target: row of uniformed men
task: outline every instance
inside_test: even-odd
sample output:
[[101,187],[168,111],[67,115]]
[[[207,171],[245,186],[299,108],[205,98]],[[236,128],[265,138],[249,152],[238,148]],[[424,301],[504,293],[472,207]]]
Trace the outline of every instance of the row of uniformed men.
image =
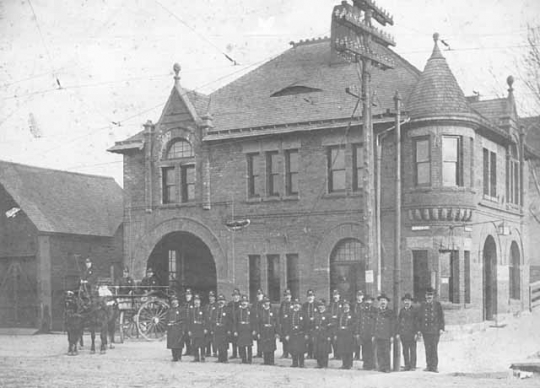
[[354,305],[341,299],[338,291],[334,290],[333,299],[327,306],[324,300],[315,301],[315,293],[310,289],[307,294],[307,301],[302,305],[296,298],[293,302],[291,292],[287,289],[278,311],[274,311],[269,301],[259,289],[256,302],[252,307],[245,295],[241,296],[238,288],[233,291],[233,300],[227,304],[221,293],[216,300],[214,292],[209,293],[209,304],[202,306],[199,295],[192,296],[191,290],[187,289],[185,302],[181,306],[176,298],[171,299],[172,307],[169,314],[167,346],[172,352],[173,361],[181,360],[184,344],[187,353],[194,356],[194,361],[204,361],[206,356],[218,356],[218,362],[227,362],[227,354],[230,342],[233,348],[232,358],[236,358],[239,353],[243,363],[251,363],[253,341],[257,341],[257,356],[262,356],[266,365],[273,365],[277,338],[283,343],[283,359],[292,356],[292,367],[304,367],[305,354],[317,360],[317,367],[324,368],[328,366],[329,355],[333,350],[335,358],[342,359],[342,369],[351,369],[353,362],[353,354],[358,361],[362,349],[363,369],[375,369],[375,348],[380,372],[390,372],[390,345],[396,339],[401,339],[406,370],[416,370],[416,343],[419,333],[423,334],[426,345],[427,370],[437,371],[437,352],[438,336],[444,328],[444,318],[439,303],[433,300],[433,289],[428,289],[425,302],[418,308],[413,307],[410,293],[401,298],[404,304],[397,317],[388,307],[389,298],[383,294],[378,297],[378,307],[373,307],[373,298],[359,291]]

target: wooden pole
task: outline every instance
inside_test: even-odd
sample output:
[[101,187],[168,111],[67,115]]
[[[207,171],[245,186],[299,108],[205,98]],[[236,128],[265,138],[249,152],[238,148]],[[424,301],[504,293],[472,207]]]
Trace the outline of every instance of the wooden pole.
[[[397,90],[394,98],[396,114],[395,126],[396,144],[396,171],[395,192],[395,238],[394,269],[394,313],[398,314],[400,306],[401,280],[401,130],[400,126],[401,114],[401,97]],[[400,354],[400,342],[395,338],[393,347],[394,353],[394,370],[399,372],[401,363]]]

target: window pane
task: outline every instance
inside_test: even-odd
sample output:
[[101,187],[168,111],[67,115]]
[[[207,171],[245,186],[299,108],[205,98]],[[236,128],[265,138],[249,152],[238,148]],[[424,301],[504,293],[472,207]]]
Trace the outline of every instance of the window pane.
[[357,189],[363,186],[363,170],[361,169],[357,169],[356,171],[356,175],[355,188]]
[[334,251],[332,257],[332,262],[346,262],[353,261],[360,262],[362,259],[362,246],[360,242],[354,239],[348,239],[340,241]]
[[490,195],[490,169],[489,167],[490,163],[489,156],[489,152],[488,150],[484,148],[483,151],[483,191],[484,195]]
[[362,168],[363,164],[363,157],[364,159],[363,151],[363,147],[360,145],[355,145],[354,148],[354,161],[355,165],[354,167],[358,169],[358,168]]
[[446,162],[444,163],[443,164],[443,185],[446,186],[457,186],[456,176],[457,170],[457,163],[453,162]]
[[415,182],[419,185],[425,184],[429,184],[430,182],[430,166],[429,162],[425,162],[427,163],[418,163],[417,166],[417,182]]
[[251,301],[255,301],[257,292],[257,290],[261,288],[261,276],[260,255],[251,255],[248,257],[249,261],[249,295]]
[[490,152],[490,194],[492,197],[496,197],[497,193],[496,187],[497,185],[497,166],[496,153],[492,152]]
[[248,167],[247,165],[248,175],[248,193],[249,197],[254,197],[258,196],[258,188],[260,187],[258,174],[259,162],[260,158],[259,154],[248,154],[247,157],[247,161]]
[[330,167],[335,170],[345,169],[345,159],[344,150],[336,147],[337,148],[332,148],[331,153]]
[[289,172],[297,172],[299,171],[298,160],[298,151],[294,150],[292,150],[288,152],[288,168]]
[[290,175],[290,183],[289,194],[294,194],[298,193],[298,174],[296,173]]
[[192,166],[188,166],[190,167],[186,167],[186,181],[189,185],[190,184],[195,182],[195,168]]
[[443,137],[442,142],[443,161],[448,161],[457,162],[458,158],[458,138],[454,137]]
[[286,262],[287,268],[287,288],[291,290],[292,296],[293,298],[297,298],[299,295],[300,278],[298,262],[298,254],[288,254],[286,256],[287,264]]
[[417,140],[416,143],[416,162],[424,162],[429,161],[429,140],[425,139],[427,140]]
[[268,268],[267,266],[268,286],[268,296],[271,302],[278,302],[280,299],[280,270],[279,255],[268,255],[267,260]]
[[345,172],[344,170],[340,170],[338,171],[333,171],[332,174],[332,188],[331,186],[332,191],[334,191],[345,190],[346,186],[345,184],[346,178]]
[[176,158],[191,157],[193,156],[193,152],[191,144],[185,140],[178,140],[170,145],[169,150],[167,154],[168,159]]

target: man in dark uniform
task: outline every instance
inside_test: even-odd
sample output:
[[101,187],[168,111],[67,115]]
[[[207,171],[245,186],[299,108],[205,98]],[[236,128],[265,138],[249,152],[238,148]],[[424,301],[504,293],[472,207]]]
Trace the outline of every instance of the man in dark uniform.
[[424,371],[438,372],[438,344],[440,336],[444,331],[445,327],[443,308],[439,302],[434,300],[435,290],[431,287],[426,288],[426,301],[420,305],[417,316],[417,328],[419,332],[423,337],[425,349],[427,367]]
[[[351,309],[352,309],[354,315],[357,322],[358,323],[361,318],[361,314],[363,305],[363,300],[364,296],[362,291],[358,290],[356,294],[356,300]],[[360,360],[361,341],[357,335],[355,335],[355,341],[354,360]]]
[[200,296],[197,294],[193,297],[194,301],[193,308],[189,309],[189,331],[188,333],[191,340],[192,351],[194,356],[193,362],[205,362],[205,337],[208,330],[207,321],[204,309],[201,306]]
[[312,331],[314,327],[314,321],[316,309],[315,298],[315,292],[311,289],[307,291],[307,301],[303,304],[302,308],[306,321],[306,333],[308,337],[307,342],[308,340],[307,347],[307,358],[313,358],[313,350]]
[[187,325],[186,311],[184,307],[179,306],[178,299],[175,295],[171,299],[171,307],[168,312],[167,341],[167,348],[172,350],[172,361],[175,362],[181,360],[183,343],[182,342],[182,337]]
[[236,310],[234,330],[234,335],[237,340],[237,344],[242,361],[245,364],[252,364],[252,353],[253,339],[257,333],[257,318],[255,313],[249,306],[249,301],[246,295],[242,295],[241,300],[240,307]]
[[279,310],[279,319],[280,331],[281,335],[280,338],[282,343],[283,349],[283,353],[281,358],[288,358],[288,347],[287,349],[288,342],[285,337],[282,333],[282,327],[284,323],[289,317],[293,306],[291,301],[292,297],[291,291],[287,288],[284,292],[284,299],[281,303]]
[[[211,290],[208,295],[209,303],[204,306],[205,313],[208,320],[212,316],[213,310],[217,307],[216,302],[215,292]],[[209,330],[206,336],[206,346],[205,344],[206,356],[208,357],[212,356],[217,357],[217,352],[215,346],[212,350],[212,336]]]
[[385,294],[381,294],[378,298],[379,306],[375,319],[374,330],[373,334],[375,341],[379,371],[386,373],[389,373],[391,368],[390,361],[390,357],[391,343],[393,342],[396,331],[396,317],[393,311],[387,307],[390,300]]
[[[191,316],[194,305],[193,296],[191,288],[187,288],[185,291],[183,306],[185,308],[187,316]],[[188,328],[186,327],[183,338],[183,343],[186,348],[184,355],[192,355],[192,351],[191,340],[190,336],[188,334]]]
[[217,350],[218,358],[218,362],[223,363],[227,363],[227,355],[229,340],[232,329],[232,319],[226,307],[225,298],[223,294],[218,295],[217,307],[211,311],[212,313],[210,323],[212,334],[214,351]]
[[326,301],[322,299],[317,302],[318,311],[315,315],[315,325],[313,333],[314,339],[314,355],[317,362],[317,368],[327,368],[328,366],[329,353],[331,352],[332,330],[332,318],[326,308]]
[[353,362],[354,340],[355,322],[355,318],[350,310],[350,304],[346,299],[343,303],[343,309],[338,317],[336,330],[334,337],[334,341],[337,351],[337,353],[342,360],[342,365],[341,369],[351,369]]
[[94,270],[91,259],[88,256],[85,260],[85,269],[81,277],[81,288],[82,292],[90,301],[93,297],[93,293],[96,286],[97,280],[97,275]]
[[[229,313],[232,318],[232,324],[234,328],[236,324],[235,320],[237,311],[240,307],[240,301],[241,297],[239,289],[235,288],[233,291],[232,296],[233,300],[229,302],[227,306],[229,310]],[[238,356],[237,338],[233,335],[231,335],[230,341],[232,344],[232,354],[230,358],[233,359],[237,358]]]
[[307,319],[302,309],[299,300],[295,299],[292,310],[288,318],[285,322],[284,329],[284,333],[288,342],[288,349],[292,357],[292,367],[297,367],[304,368],[304,357],[306,350],[306,342],[309,337],[307,333]]
[[123,296],[127,295],[131,295],[133,292],[133,288],[135,284],[134,280],[129,276],[129,271],[128,266],[124,267],[122,277],[118,280],[117,284],[118,290],[118,294]]
[[[257,316],[261,313],[263,306],[264,293],[263,293],[261,289],[257,289],[257,299],[254,306],[254,310],[257,315]],[[257,338],[257,352],[255,357],[258,358],[262,357],[262,352],[260,349],[260,342]]]
[[267,297],[263,297],[262,302],[262,307],[257,317],[258,327],[258,348],[262,353],[264,362],[264,365],[274,365],[274,353],[276,349],[276,340],[279,336],[278,333],[278,323],[277,314],[271,309],[270,301]]
[[333,323],[331,336],[332,340],[332,347],[333,351],[334,359],[339,359],[339,356],[336,351],[336,345],[334,339],[336,335],[337,331],[336,331],[338,326],[337,321],[342,309],[342,303],[340,299],[340,293],[336,288],[332,293],[332,298],[333,298],[328,307],[329,312],[334,324]]
[[157,290],[156,286],[159,286],[159,282],[155,274],[154,273],[153,268],[149,267],[148,267],[146,272],[146,276],[142,279],[141,284],[142,290],[145,292],[151,292]]
[[416,361],[417,355],[416,351],[417,345],[416,341],[417,339],[417,332],[416,325],[417,323],[416,312],[412,305],[413,299],[410,293],[406,293],[402,299],[404,306],[399,312],[398,321],[398,334],[401,340],[404,360],[404,371],[414,371],[416,368]]
[[364,303],[362,309],[361,314],[357,322],[357,328],[356,332],[357,338],[361,343],[362,349],[363,369],[367,370],[371,370],[375,369],[375,364],[373,346],[373,336],[375,316],[377,311],[373,305],[373,297],[367,295],[364,299]]

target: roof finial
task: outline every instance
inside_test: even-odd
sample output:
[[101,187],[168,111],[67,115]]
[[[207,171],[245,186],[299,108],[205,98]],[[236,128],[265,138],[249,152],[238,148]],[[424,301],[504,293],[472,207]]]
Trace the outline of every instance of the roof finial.
[[438,46],[439,35],[440,34],[436,32],[433,34],[434,46],[433,51],[431,56],[430,59],[439,58],[444,59],[444,57],[441,52]]
[[435,43],[437,43],[439,39],[439,35],[440,36],[438,32],[435,32],[433,35],[433,39]]
[[514,89],[513,90],[514,77],[511,75],[507,77],[507,80],[506,80],[509,87],[508,91],[510,92],[508,93],[512,93]]
[[174,79],[175,80],[175,84],[178,84],[180,79],[179,73],[181,69],[181,66],[177,63],[176,62],[173,66],[173,70],[175,74]]

